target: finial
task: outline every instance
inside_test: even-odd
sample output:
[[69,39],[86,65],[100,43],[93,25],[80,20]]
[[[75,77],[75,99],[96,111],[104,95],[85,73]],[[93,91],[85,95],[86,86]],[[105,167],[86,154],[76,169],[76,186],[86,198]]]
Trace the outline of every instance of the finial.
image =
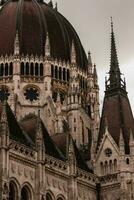
[[76,52],[74,40],[72,40],[71,53],[71,63],[76,63]]
[[55,102],[60,103],[61,103],[60,93],[58,91],[57,96],[57,101]]
[[53,4],[52,0],[49,0],[51,1],[47,4],[52,8],[53,8]]
[[49,35],[47,31],[46,37],[45,50],[45,57],[50,57],[50,46]]
[[113,33],[113,18],[111,17],[110,16],[111,20],[111,30]]
[[88,52],[88,73],[91,75],[93,72],[93,68],[91,56],[91,52],[89,50]]
[[97,77],[97,74],[96,65],[94,62],[94,77],[98,78]]
[[91,65],[92,65],[91,53],[92,52],[88,51],[88,64]]
[[55,4],[55,10],[58,11],[57,1]]
[[17,29],[15,38],[14,43],[14,55],[19,55],[20,51],[19,44],[19,38],[18,31]]

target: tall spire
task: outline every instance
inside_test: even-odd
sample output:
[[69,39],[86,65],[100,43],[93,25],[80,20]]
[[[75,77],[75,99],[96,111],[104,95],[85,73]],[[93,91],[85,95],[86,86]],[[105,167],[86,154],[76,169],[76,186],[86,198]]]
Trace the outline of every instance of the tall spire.
[[113,84],[117,84],[117,82],[119,83],[121,78],[121,74],[120,72],[118,60],[116,48],[115,39],[113,28],[113,24],[112,17],[111,18],[111,56],[110,69],[110,73],[109,71],[110,75],[110,83]]
[[106,82],[106,91],[107,89],[111,89],[120,88],[125,89],[125,84],[121,77],[121,74],[119,66],[117,52],[116,48],[115,37],[113,27],[113,21],[111,16],[111,56],[110,65],[109,78]]

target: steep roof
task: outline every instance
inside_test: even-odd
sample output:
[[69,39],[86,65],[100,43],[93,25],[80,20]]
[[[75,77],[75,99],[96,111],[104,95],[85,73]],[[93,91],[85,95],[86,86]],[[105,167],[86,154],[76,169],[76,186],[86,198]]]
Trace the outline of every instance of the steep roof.
[[[57,134],[53,136],[52,137],[53,140],[57,146],[59,148],[66,158],[67,159],[68,159],[69,143],[70,137],[73,140],[70,134],[66,133],[59,133],[61,134]],[[93,173],[93,170],[90,168],[88,166],[81,153],[77,147],[74,141],[73,142],[73,146],[75,154],[77,165],[79,168],[89,172]]]
[[[100,143],[102,138],[105,133],[105,129],[107,125],[108,127],[108,130],[111,135],[118,146],[119,144],[120,134],[120,130],[122,129],[125,146],[125,151],[128,155],[129,153],[129,143],[130,131],[131,129],[134,134],[134,121],[132,112],[129,101],[127,96],[123,96],[122,94],[118,93],[112,96],[105,96],[103,105],[103,109],[101,119],[99,134],[98,141],[98,147]],[[107,120],[107,124],[106,123]]]
[[[50,136],[49,135],[49,134],[43,123],[44,122],[41,122],[41,126],[44,140],[45,150],[47,154],[56,158],[63,160],[65,160],[65,158],[61,151],[58,148],[54,143]],[[37,129],[37,116],[33,115],[34,114],[30,114],[28,115],[20,122],[21,126],[25,131],[31,139],[35,145],[35,141]]]
[[111,22],[111,30],[112,28],[111,35],[111,58],[109,76],[108,80],[106,80],[106,89],[105,94],[101,119],[97,147],[98,148],[102,139],[102,138],[105,133],[106,125],[108,128],[108,130],[111,135],[115,141],[117,145],[119,145],[120,131],[122,130],[124,142],[125,144],[125,150],[126,154],[129,154],[129,142],[130,132],[131,130],[134,135],[134,121],[133,116],[128,97],[126,89],[126,84],[124,80],[122,78],[119,66],[117,54],[116,50],[115,39],[113,29],[113,22]]
[[[21,143],[29,146],[33,146],[33,143],[29,136],[25,133],[23,131],[19,125],[13,113],[8,104],[6,104],[6,113],[8,125],[10,135],[9,135],[11,139],[12,139]],[[3,108],[2,103],[0,103],[0,119],[2,114]]]

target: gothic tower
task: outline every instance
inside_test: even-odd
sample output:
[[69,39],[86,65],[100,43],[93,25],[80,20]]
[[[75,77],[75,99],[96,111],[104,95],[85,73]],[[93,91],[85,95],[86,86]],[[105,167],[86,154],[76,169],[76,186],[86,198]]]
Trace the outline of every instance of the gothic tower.
[[[130,174],[133,174],[133,170],[131,166],[133,165],[133,159],[132,159],[134,139],[134,121],[126,89],[126,85],[125,81],[122,77],[122,75],[120,71],[115,42],[115,38],[113,28],[113,22],[111,22],[111,58],[110,65],[109,76],[105,83],[106,88],[105,89],[105,95],[103,105],[101,120],[96,152],[96,171],[100,176],[104,176],[111,175],[118,173],[120,174],[121,184],[120,188],[122,192],[121,200],[122,199],[129,197],[130,193],[133,193],[133,181]],[[105,195],[106,190],[102,195]]]

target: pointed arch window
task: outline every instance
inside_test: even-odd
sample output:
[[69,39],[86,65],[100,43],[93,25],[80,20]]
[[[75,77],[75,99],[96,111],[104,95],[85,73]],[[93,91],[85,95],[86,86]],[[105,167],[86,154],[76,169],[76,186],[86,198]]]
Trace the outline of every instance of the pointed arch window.
[[9,185],[9,200],[17,200],[18,198],[18,193],[16,184],[12,181],[11,181]]
[[63,79],[62,78],[62,71],[60,66],[59,68],[59,80]]
[[46,195],[46,200],[53,200],[50,194],[48,192]]
[[27,61],[26,66],[26,75],[29,75],[29,63]]
[[8,63],[5,63],[5,76],[8,76],[9,72]]
[[24,186],[21,191],[21,200],[31,200],[32,199],[30,190],[29,189],[27,186]]
[[43,76],[43,63],[41,63],[40,66],[40,76]]
[[4,65],[5,64],[1,63],[0,68],[0,76],[3,76],[4,74]]
[[51,65],[51,75],[53,79],[54,77],[54,67],[55,66]]
[[33,76],[34,74],[34,66],[33,61],[30,65],[30,75]]
[[13,75],[13,63],[11,62],[9,66],[9,75]]
[[63,81],[66,81],[66,71],[64,67],[63,70]]
[[21,75],[24,75],[24,62],[21,62]]
[[58,68],[59,67],[55,66],[55,78],[58,79]]
[[38,63],[35,63],[35,76],[38,76],[39,74],[39,68]]

